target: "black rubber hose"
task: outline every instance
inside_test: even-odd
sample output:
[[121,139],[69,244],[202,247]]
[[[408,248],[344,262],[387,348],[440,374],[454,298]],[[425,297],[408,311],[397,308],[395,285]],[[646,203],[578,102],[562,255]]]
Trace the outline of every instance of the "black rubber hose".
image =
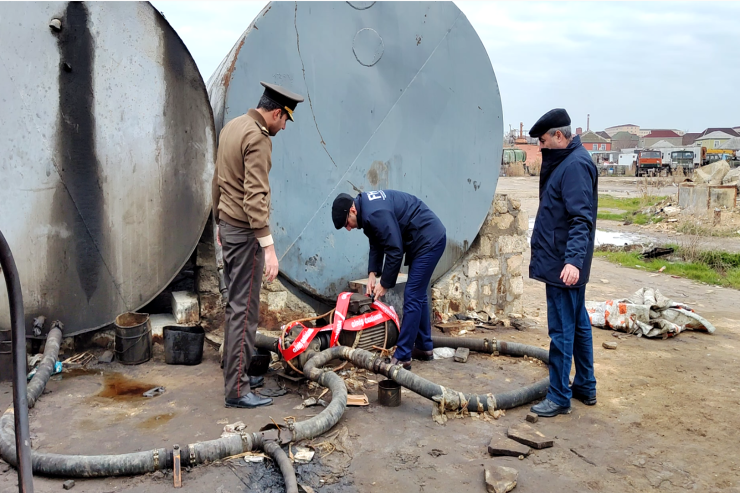
[[[34,451],[31,455],[32,470],[40,475],[67,477],[104,477],[126,475],[133,475],[172,468],[172,451],[164,448],[147,451],[114,455],[94,455],[90,456],[43,453]],[[253,450],[262,443],[261,437],[255,433],[229,436],[209,441],[191,444],[184,450],[183,464],[188,465],[210,462]],[[62,337],[61,323],[55,321],[47,338],[44,355],[27,389],[27,398],[29,407],[33,407],[51,376],[58,354]],[[6,462],[17,468],[17,455],[13,444],[15,440],[15,429],[12,414],[9,410],[0,419],[0,454]]]
[[264,443],[264,450],[267,455],[273,459],[278,466],[284,478],[286,493],[298,493],[298,486],[295,471],[289,458],[278,443],[272,441]]
[[316,437],[331,429],[341,418],[346,408],[347,398],[347,390],[343,379],[333,372],[318,369],[334,358],[330,355],[341,353],[343,349],[350,349],[343,346],[340,346],[317,353],[314,357],[309,359],[303,369],[304,375],[311,380],[329,388],[332,393],[332,400],[321,413],[305,421],[295,423],[293,427],[294,441]]
[[14,427],[20,431],[14,438],[15,446],[13,452],[21,457],[17,465],[19,491],[33,493],[33,480],[30,432],[28,415],[27,388],[27,371],[25,317],[21,284],[15,261],[12,253],[4,235],[0,231],[0,268],[4,275],[9,302],[11,329],[13,372],[13,403]]
[[58,321],[54,321],[46,340],[43,357],[36,370],[36,374],[28,384],[27,391],[28,405],[29,409],[34,407],[36,402],[43,391],[47,382],[54,371],[55,364],[57,360],[63,334],[63,324]]
[[[393,365],[377,355],[363,350],[339,346],[322,351],[309,360],[304,371],[310,379],[316,381],[315,372],[321,372],[315,368],[320,367],[335,359],[347,360],[357,366],[385,376],[418,394],[431,400],[444,399],[447,410],[455,410],[466,403],[469,412],[492,412],[497,409],[510,409],[527,403],[545,396],[549,385],[549,378],[545,378],[533,384],[517,389],[496,394],[481,395],[460,393],[454,390],[445,388],[413,373],[403,369],[401,365]],[[485,352],[498,351],[502,354],[514,356],[530,356],[548,362],[547,350],[522,344],[459,338],[440,338],[439,343],[444,343],[448,346],[462,347],[462,345],[478,347]],[[328,407],[311,420],[318,420],[330,411]],[[309,422],[296,423],[296,428]]]

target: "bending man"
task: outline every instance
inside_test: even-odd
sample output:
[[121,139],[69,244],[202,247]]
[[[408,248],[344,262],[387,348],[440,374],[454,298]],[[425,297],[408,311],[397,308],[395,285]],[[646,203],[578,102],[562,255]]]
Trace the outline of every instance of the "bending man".
[[395,364],[401,364],[408,370],[411,366],[411,359],[433,360],[433,347],[431,335],[430,307],[427,294],[432,274],[446,246],[446,230],[437,216],[417,197],[403,192],[391,190],[381,190],[361,193],[355,198],[343,193],[335,198],[332,208],[332,219],[336,229],[362,229],[370,243],[367,294],[379,298],[395,286],[405,253],[405,262],[409,267],[408,279],[404,293],[403,318],[396,350],[391,362]]

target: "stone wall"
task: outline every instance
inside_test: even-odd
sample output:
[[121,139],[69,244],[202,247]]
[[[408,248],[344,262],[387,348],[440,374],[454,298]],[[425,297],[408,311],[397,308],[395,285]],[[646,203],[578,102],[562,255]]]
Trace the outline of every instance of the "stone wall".
[[522,209],[519,201],[502,194],[497,194],[478,235],[462,259],[448,272],[432,286],[433,308],[435,319],[445,322],[456,313],[484,312],[493,318],[514,313],[522,313],[523,309],[521,297],[523,293],[523,253],[528,246],[527,231],[529,226],[527,213]]

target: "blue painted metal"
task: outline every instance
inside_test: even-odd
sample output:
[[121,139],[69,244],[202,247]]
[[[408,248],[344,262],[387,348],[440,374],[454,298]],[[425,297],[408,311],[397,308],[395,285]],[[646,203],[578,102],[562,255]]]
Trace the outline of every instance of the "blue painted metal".
[[502,109],[498,86],[488,55],[469,21],[452,2],[273,2],[258,15],[207,83],[218,134],[224,123],[255,106],[262,91],[259,80],[276,83],[307,97],[295,112],[296,120],[274,138],[271,176],[272,196],[271,223],[282,274],[314,295],[329,298],[346,289],[348,281],[366,276],[368,244],[362,232],[335,231],[330,219],[331,202],[338,193],[387,188],[402,190],[419,196],[436,212],[447,228],[448,248],[435,273],[437,277],[447,271],[469,247],[485,219],[494,195],[502,153]]

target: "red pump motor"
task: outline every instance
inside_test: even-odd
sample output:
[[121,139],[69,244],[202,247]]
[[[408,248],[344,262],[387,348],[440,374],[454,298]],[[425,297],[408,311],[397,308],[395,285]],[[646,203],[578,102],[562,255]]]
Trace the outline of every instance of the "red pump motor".
[[339,295],[332,323],[323,327],[307,327],[300,322],[294,322],[282,327],[278,348],[283,359],[291,366],[302,367],[312,351],[316,352],[339,345],[359,348],[372,351],[378,348],[391,349],[398,341],[400,322],[394,308],[379,301],[374,301],[362,294],[345,292]]

